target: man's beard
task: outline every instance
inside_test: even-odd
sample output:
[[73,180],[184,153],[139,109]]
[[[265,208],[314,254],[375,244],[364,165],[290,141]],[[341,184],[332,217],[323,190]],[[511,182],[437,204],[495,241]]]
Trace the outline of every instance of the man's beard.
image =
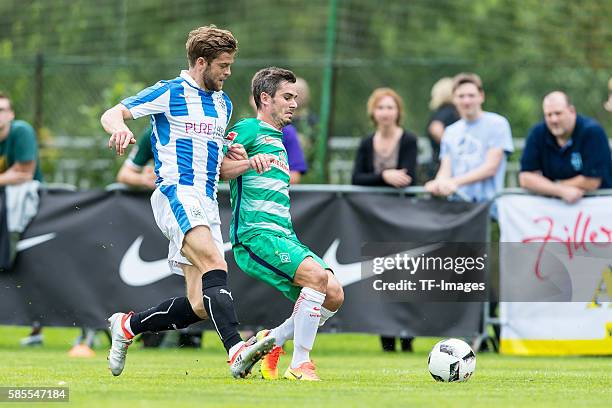
[[281,129],[286,126],[292,123],[292,119],[291,118],[287,119],[282,116],[283,115],[278,115],[274,120],[279,129]]
[[213,91],[219,91],[222,89],[215,82],[212,77],[208,75],[208,70],[205,70],[203,74],[203,82],[206,89],[206,90]]

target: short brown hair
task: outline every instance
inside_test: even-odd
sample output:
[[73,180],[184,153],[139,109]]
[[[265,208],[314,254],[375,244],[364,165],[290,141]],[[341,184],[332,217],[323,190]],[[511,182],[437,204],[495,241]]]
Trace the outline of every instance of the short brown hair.
[[376,88],[370,96],[367,103],[367,112],[369,117],[372,121],[374,125],[377,125],[373,115],[375,107],[379,100],[386,96],[390,96],[395,102],[398,108],[398,116],[396,122],[397,125],[399,125],[403,119],[404,112],[403,111],[403,101],[400,95],[391,88]]
[[286,69],[275,67],[269,67],[260,70],[255,74],[252,80],[252,92],[255,104],[258,110],[261,106],[261,93],[264,92],[273,97],[283,81],[294,83],[296,82],[296,75],[291,71]]
[[8,100],[9,104],[9,107],[12,111],[12,101],[10,97],[6,94],[1,91],[0,92],[0,99],[4,99]]
[[479,75],[472,73],[463,72],[456,75],[453,79],[453,94],[458,87],[466,83],[470,83],[476,86],[481,93],[483,90],[482,81]]
[[194,66],[198,58],[203,57],[209,63],[223,53],[235,53],[237,50],[237,41],[230,31],[217,28],[214,24],[200,27],[192,30],[188,35],[186,46],[187,56],[190,68]]

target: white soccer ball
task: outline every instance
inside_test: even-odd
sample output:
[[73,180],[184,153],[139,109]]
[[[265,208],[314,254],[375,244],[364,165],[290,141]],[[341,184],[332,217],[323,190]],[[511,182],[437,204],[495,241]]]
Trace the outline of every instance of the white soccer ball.
[[429,355],[428,362],[429,372],[436,381],[445,382],[463,382],[468,380],[474,373],[476,366],[476,358],[475,354],[469,345],[461,340],[452,338],[439,341],[433,348]]

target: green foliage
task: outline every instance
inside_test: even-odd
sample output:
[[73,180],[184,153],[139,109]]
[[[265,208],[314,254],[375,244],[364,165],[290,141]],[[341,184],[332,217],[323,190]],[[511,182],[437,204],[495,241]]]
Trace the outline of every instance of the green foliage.
[[[369,0],[338,0],[334,95],[331,116],[331,136],[363,136],[372,130],[364,111],[368,96],[376,86],[389,86],[396,89],[406,101],[407,112],[405,126],[422,135],[430,113],[427,106],[431,87],[438,78],[466,70],[478,72],[483,79],[487,98],[485,109],[501,113],[510,119],[515,137],[524,137],[531,126],[541,118],[541,97],[555,88],[565,89],[571,96],[580,112],[595,117],[610,131],[612,127],[612,116],[603,111],[607,80],[612,73],[612,2],[593,0],[566,1],[562,0],[425,0],[373,2]],[[307,79],[311,87],[311,111],[319,114],[329,0],[300,1],[238,0],[227,2],[204,0],[57,0],[31,0],[24,2],[0,2],[0,87],[12,93],[20,117],[33,121],[35,104],[34,55],[44,54],[43,123],[49,134],[104,139],[103,132],[96,119],[97,114],[137,89],[163,79],[174,78],[185,65],[184,44],[188,31],[197,26],[213,23],[233,31],[239,42],[239,53],[226,89],[236,105],[234,120],[252,113],[247,103],[251,76],[259,68],[270,65],[286,66]],[[70,157],[73,153],[65,151],[62,157]]]

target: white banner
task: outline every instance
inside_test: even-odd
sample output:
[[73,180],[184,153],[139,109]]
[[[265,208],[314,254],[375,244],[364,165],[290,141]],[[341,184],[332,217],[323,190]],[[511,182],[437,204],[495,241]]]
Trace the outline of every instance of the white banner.
[[509,354],[548,355],[581,354],[612,354],[612,196],[585,198],[575,205],[569,205],[560,200],[526,195],[509,195],[497,199],[500,227],[500,318],[502,323],[501,342],[501,352]]

